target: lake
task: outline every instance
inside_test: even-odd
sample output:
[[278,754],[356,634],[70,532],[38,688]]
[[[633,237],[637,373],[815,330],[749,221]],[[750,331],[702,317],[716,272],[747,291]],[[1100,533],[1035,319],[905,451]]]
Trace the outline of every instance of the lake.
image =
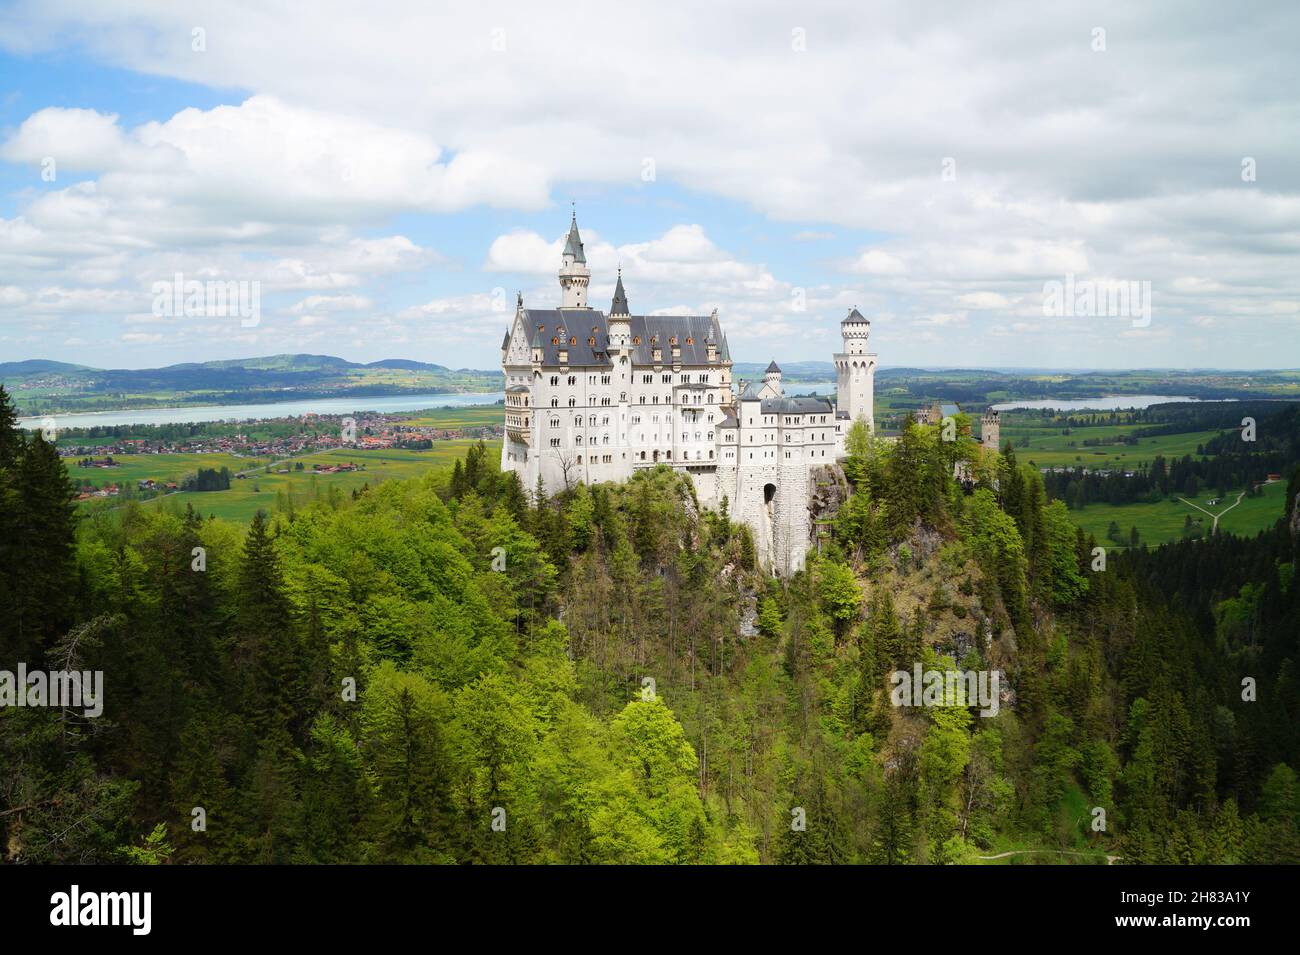
[[1095,410],[1104,411],[1124,409],[1144,409],[1156,404],[1172,402],[1200,402],[1201,399],[1183,396],[1141,395],[1121,395],[1082,399],[1044,399],[1015,401],[990,405],[993,410],[1000,411],[1023,409],[1029,410],[1044,409],[1061,411],[1084,410]]
[[[361,411],[381,412],[385,413],[414,411],[430,408],[492,404],[504,400],[504,392],[488,393],[458,393],[312,399],[250,404],[91,412],[53,415],[57,429],[150,424],[191,423],[215,421],[232,421],[301,416],[308,413],[325,414],[348,414]],[[44,416],[19,418],[19,426],[30,429],[41,428]]]

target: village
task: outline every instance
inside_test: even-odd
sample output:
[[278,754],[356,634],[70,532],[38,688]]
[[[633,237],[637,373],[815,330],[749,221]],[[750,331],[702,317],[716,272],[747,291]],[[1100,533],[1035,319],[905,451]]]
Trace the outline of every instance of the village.
[[[274,459],[279,463],[272,473],[290,474],[286,459],[317,452],[341,449],[372,450],[394,449],[428,450],[434,442],[467,439],[493,439],[501,435],[502,425],[434,427],[403,423],[411,417],[406,413],[347,416],[307,414],[300,417],[254,420],[234,425],[218,422],[197,427],[198,433],[181,438],[125,436],[73,443],[77,437],[58,448],[61,457],[68,458],[79,501],[122,496],[126,485],[131,485],[131,496],[147,497],[185,489],[183,481],[147,476],[133,480],[97,481],[94,472],[105,472],[105,479],[120,471],[126,458],[138,475],[139,455],[219,455],[253,459]],[[322,474],[362,470],[366,467],[349,462],[335,465],[313,464],[311,471]],[[230,476],[239,480],[267,466],[262,461]],[[156,429],[122,429],[133,434]],[[302,461],[294,463],[293,470],[305,470]]]

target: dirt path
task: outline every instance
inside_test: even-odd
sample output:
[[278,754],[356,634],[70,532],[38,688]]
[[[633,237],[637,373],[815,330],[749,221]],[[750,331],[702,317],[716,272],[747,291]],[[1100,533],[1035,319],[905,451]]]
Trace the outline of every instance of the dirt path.
[[1244,489],[1238,496],[1234,503],[1221,511],[1217,515],[1182,497],[1177,498],[1182,502],[1212,517],[1213,521],[1211,532],[1212,534],[1217,531],[1217,525],[1220,517],[1237,506],[1243,498],[1246,492]]

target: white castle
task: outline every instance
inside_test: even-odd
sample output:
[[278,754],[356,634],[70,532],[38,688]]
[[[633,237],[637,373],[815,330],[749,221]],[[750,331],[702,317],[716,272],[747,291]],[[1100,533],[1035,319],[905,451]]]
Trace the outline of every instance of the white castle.
[[842,352],[833,355],[839,381],[835,405],[825,398],[785,396],[781,370],[772,361],[760,381],[732,383],[732,358],[715,309],[709,316],[632,315],[620,273],[608,315],[586,304],[590,274],[574,216],[563,252],[559,276],[563,301],[557,309],[525,309],[521,294],[511,327],[501,346],[506,389],[502,470],[516,471],[527,491],[541,484],[549,495],[577,483],[624,482],[638,469],[666,465],[691,477],[702,505],[719,509],[725,498],[731,517],[751,527],[761,564],[771,572],[786,575],[803,568],[813,531],[809,510],[812,470],[842,458],[849,424],[860,418],[872,427],[876,354],[867,351],[871,323],[855,309],[841,322]]

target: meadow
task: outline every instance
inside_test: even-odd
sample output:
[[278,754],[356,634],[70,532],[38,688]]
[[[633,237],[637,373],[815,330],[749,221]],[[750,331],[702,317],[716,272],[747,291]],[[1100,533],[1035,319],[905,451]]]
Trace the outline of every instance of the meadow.
[[[319,496],[335,493],[348,494],[366,484],[373,486],[384,480],[415,477],[440,466],[449,466],[476,442],[465,439],[436,442],[431,450],[376,449],[372,450],[338,449],[312,453],[278,461],[269,474],[262,467],[241,480],[232,481],[232,488],[223,491],[174,493],[147,502],[144,506],[184,509],[190,503],[201,515],[248,523],[259,509],[272,513],[305,505]],[[350,463],[358,465],[358,471],[320,474],[312,470],[317,463],[327,467]],[[499,444],[488,444],[490,456],[499,449]],[[301,471],[293,469],[300,461],[305,468]],[[288,473],[275,473],[287,467]]]
[[[1104,546],[1127,546],[1130,526],[1138,527],[1140,544],[1155,545],[1181,539],[1186,518],[1190,514],[1194,523],[1206,535],[1214,522],[1210,516],[1190,506],[1174,495],[1161,502],[1118,505],[1096,503],[1068,512],[1074,523]],[[1213,514],[1223,514],[1219,522],[1219,531],[1249,537],[1273,525],[1284,514],[1286,482],[1264,485],[1260,497],[1243,497],[1237,506],[1228,509],[1236,500],[1241,488],[1232,491],[1215,506],[1208,503],[1218,496],[1215,491],[1205,491],[1189,500]],[[1107,540],[1106,533],[1112,520],[1119,525],[1122,544]]]
[[394,422],[405,426],[448,429],[500,425],[504,419],[504,407],[498,404],[471,405],[471,406],[428,409],[411,412],[410,415]]
[[206,453],[133,454],[111,455],[118,466],[113,468],[83,468],[78,466],[76,458],[64,459],[68,474],[77,485],[90,484],[99,487],[111,483],[136,485],[140,480],[152,479],[158,483],[179,482],[185,477],[194,474],[201,468],[219,470],[225,466],[233,473],[262,467],[274,459],[267,457],[243,456],[223,452]]
[[[1120,439],[1138,428],[1149,426],[1128,424],[1102,425],[1071,429],[1070,434],[1063,434],[1061,427],[1036,427],[1024,424],[1012,413],[1003,413],[1001,435],[1003,443],[1012,441],[1017,459],[1041,467],[1083,467],[1093,470],[1134,470],[1149,465],[1158,454],[1169,460],[1189,455],[1197,456],[1197,448],[1220,433],[1215,430],[1193,431],[1139,438],[1137,444],[1120,443]],[[1096,440],[1115,443],[1084,447],[1084,440]]]

